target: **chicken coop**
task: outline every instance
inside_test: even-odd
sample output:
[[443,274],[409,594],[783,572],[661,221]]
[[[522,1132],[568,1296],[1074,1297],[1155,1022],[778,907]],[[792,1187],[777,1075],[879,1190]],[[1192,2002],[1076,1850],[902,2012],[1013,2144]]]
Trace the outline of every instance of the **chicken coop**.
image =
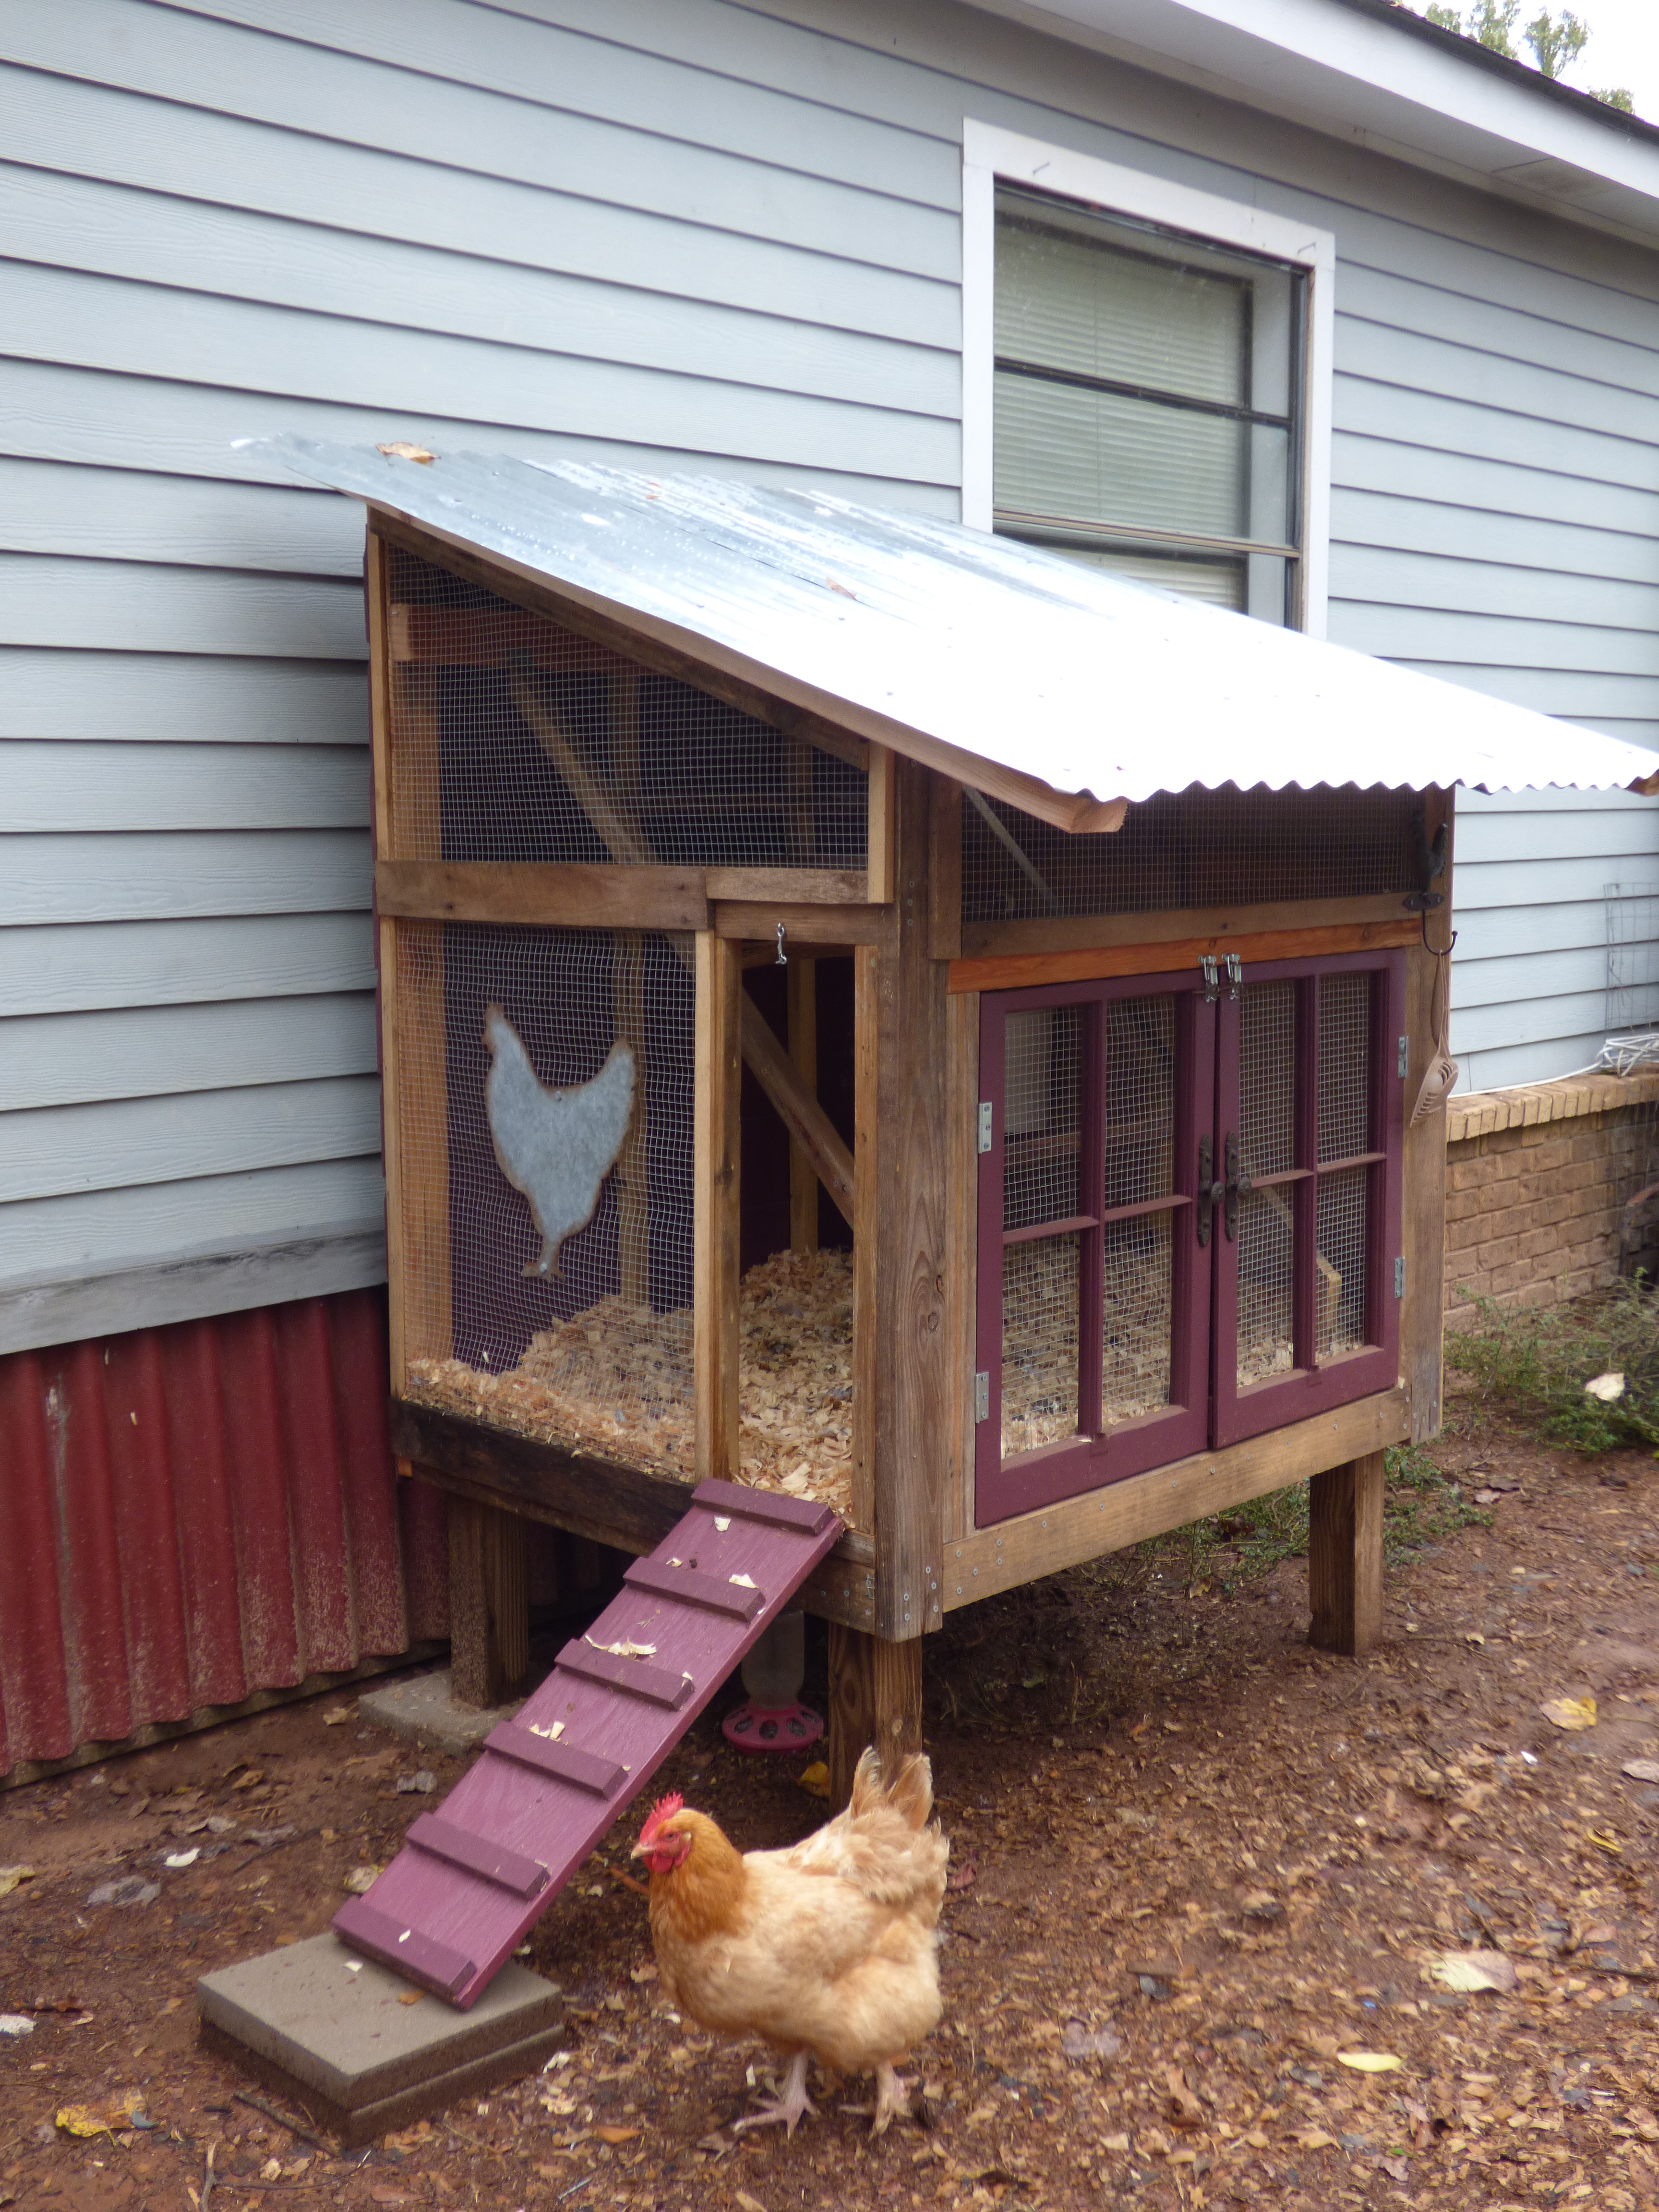
[[535,1521],[639,1553],[657,1543],[708,1477],[833,1506],[844,1528],[799,1599],[831,1624],[831,1721],[839,1772],[869,1735],[916,1740],[921,1638],[953,1608],[1294,1481],[1313,1480],[1313,1633],[1334,1649],[1362,1649],[1380,1619],[1382,1450],[1439,1425],[1444,951],[1449,941],[1451,785],[1559,748],[1542,719],[1000,540],[811,496],[475,457],[278,447],[290,465],[366,500],[395,1449],[452,1497],[458,1679],[469,1637],[480,1699],[523,1661],[522,1528]]

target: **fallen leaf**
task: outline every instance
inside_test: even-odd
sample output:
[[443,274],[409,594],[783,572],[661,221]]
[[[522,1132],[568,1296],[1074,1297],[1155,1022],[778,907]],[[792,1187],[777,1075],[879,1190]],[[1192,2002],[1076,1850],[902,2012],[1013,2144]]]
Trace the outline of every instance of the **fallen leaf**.
[[199,1847],[194,1847],[186,1850],[167,1854],[164,1856],[164,1864],[169,1869],[177,1870],[186,1868],[195,1863],[200,1856]]
[[820,1760],[809,1765],[798,1778],[799,1786],[816,1796],[827,1799],[830,1794],[830,1779],[829,1768],[825,1763]]
[[611,2146],[617,2146],[635,2139],[641,2133],[638,2127],[606,2124],[594,2127],[592,2133],[597,2139]]
[[1592,1829],[1587,1832],[1586,1840],[1596,1848],[1611,1856],[1623,1856],[1623,1846],[1611,1832]]
[[1648,1784],[1659,1784],[1659,1762],[1639,1759],[1626,1762],[1620,1771],[1626,1776]]
[[738,2189],[735,2193],[735,2202],[741,2209],[741,2212],[766,2212],[766,2209],[758,2200],[744,2190]]
[[1513,1963],[1503,1954],[1491,1949],[1443,1954],[1430,1964],[1432,1977],[1448,1990],[1467,1993],[1514,1990],[1518,1983]]
[[1613,1403],[1626,1394],[1626,1378],[1623,1371],[1611,1370],[1588,1380],[1583,1386],[1584,1394],[1602,1402]]
[[1336,2147],[1336,2139],[1324,2130],[1315,2127],[1300,2131],[1296,2139],[1299,2148],[1306,2152],[1329,2147]]
[[370,2197],[374,2203],[385,2205],[402,2205],[409,2201],[405,2194],[385,2185],[377,2185],[371,2189]]
[[410,1774],[398,1776],[394,1788],[398,1794],[431,1794],[437,1787],[435,1773],[429,1770],[420,1770]]
[[412,1990],[400,1995],[397,2000],[399,2004],[404,2006],[411,2006],[421,2002],[424,1992],[418,1990]]
[[733,1573],[727,1577],[730,1583],[744,1589],[753,1589],[757,1587],[751,1577],[745,1574]]
[[598,1644],[591,1635],[585,1635],[584,1638],[592,1647],[612,1656],[626,1658],[649,1658],[656,1656],[657,1647],[654,1644],[640,1644],[629,1640],[618,1640],[607,1644]]
[[951,1867],[946,1881],[947,1890],[959,1892],[972,1887],[977,1881],[978,1873],[976,1856],[969,1850],[963,1853],[958,1862]]
[[1081,2021],[1071,2020],[1066,2025],[1062,2035],[1060,2047],[1063,2055],[1068,2059],[1109,2058],[1117,2056],[1122,2049],[1121,2038],[1109,2025],[1091,2032]]
[[22,1883],[36,1878],[38,1869],[27,1865],[0,1866],[0,1898],[9,1895]]
[[283,2169],[281,2160],[273,2156],[265,2160],[260,2170],[260,2179],[268,2183],[278,2180],[281,2177]]
[[647,1961],[630,1970],[629,1979],[636,1984],[644,1984],[659,1978],[659,1969],[654,1962]]
[[1400,2058],[1393,2054],[1356,2049],[1335,2053],[1337,2062],[1349,2069],[1364,2073],[1381,2073],[1396,2070],[1402,2065]]
[[343,1724],[353,1717],[350,1709],[345,1706],[338,1706],[325,1712],[322,1717],[325,1726],[333,1727]]
[[1588,1694],[1582,1698],[1561,1697],[1545,1701],[1539,1707],[1540,1712],[1557,1728],[1571,1732],[1588,1730],[1596,1725],[1597,1708],[1595,1698]]
[[243,1771],[231,1785],[234,1790],[243,1790],[255,1787],[264,1781],[264,1776],[262,1771],[250,1768]]
[[[425,465],[431,465],[436,458],[434,453],[422,446],[405,441],[396,441],[377,446],[377,450],[386,457],[401,459]],[[373,2192],[378,2201],[404,2202],[401,2197],[387,2197],[382,2191],[378,2189]]]
[[378,1879],[381,1870],[378,1866],[362,1865],[350,1869],[343,1878],[343,1886],[348,1893],[356,1895],[365,1895]]
[[55,2116],[55,2127],[76,2138],[90,2138],[112,2132],[108,2120],[87,2106],[70,2106],[58,2110]]
[[1172,2064],[1165,2068],[1165,2080],[1168,2094],[1164,2116],[1176,2125],[1187,2129],[1197,2128],[1205,2124],[1203,2108],[1187,2084],[1182,2069]]

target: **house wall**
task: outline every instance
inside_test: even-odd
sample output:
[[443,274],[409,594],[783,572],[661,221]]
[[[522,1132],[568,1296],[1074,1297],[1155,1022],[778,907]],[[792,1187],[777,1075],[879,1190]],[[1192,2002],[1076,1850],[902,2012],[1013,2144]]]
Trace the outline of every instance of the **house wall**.
[[[281,430],[720,470],[954,514],[960,480],[959,147],[965,114],[1304,218],[1336,232],[1339,271],[1331,632],[1338,639],[1659,745],[1658,498],[1647,463],[1659,421],[1659,276],[1652,257],[940,0],[779,0],[763,11],[711,0],[65,0],[48,9],[9,0],[0,191],[9,264],[0,387],[0,827],[12,840],[0,878],[0,1349],[350,1286],[381,1269],[358,516],[346,502],[266,480],[234,440]],[[1565,811],[1504,802],[1463,811],[1458,866],[1468,907],[1452,1040],[1480,1083],[1577,1066],[1595,1037],[1601,884],[1659,874],[1653,805],[1620,799]]]

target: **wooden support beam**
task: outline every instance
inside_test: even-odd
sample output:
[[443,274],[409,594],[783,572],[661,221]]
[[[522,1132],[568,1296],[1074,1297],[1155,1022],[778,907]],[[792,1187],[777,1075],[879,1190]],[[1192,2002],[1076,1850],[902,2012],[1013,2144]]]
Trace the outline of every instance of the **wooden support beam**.
[[[803,1084],[789,1056],[749,994],[740,988],[742,1058],[784,1121],[793,1143],[811,1164],[812,1169],[850,1225],[854,1223],[854,1161],[821,1106]],[[732,951],[731,940],[717,939]]]
[[962,924],[961,956],[969,960],[1093,951],[1103,948],[1200,944],[1207,949],[1218,939],[1227,950],[1238,950],[1240,939],[1311,927],[1399,922],[1402,914],[1398,894],[1267,902],[1255,905],[1041,918]]
[[[617,933],[613,956],[613,1008],[616,1039],[629,1045],[635,1060],[634,1096],[629,1123],[616,1159],[619,1291],[625,1302],[648,1310],[651,1304],[647,1121],[648,1073],[647,1064],[644,933],[637,927]],[[640,738],[640,675],[637,669],[625,668],[613,674],[609,687],[611,754],[613,769],[625,805],[636,817],[642,790]]]
[[867,805],[867,897],[872,903],[885,904],[894,898],[894,796],[897,756],[888,748],[878,746],[871,749],[868,770]]
[[515,1514],[465,1498],[451,1498],[448,1513],[451,1620],[451,1689],[456,1703],[480,1711],[495,1706],[525,1686],[529,1668],[529,1620],[525,1525]]
[[1309,1640],[1318,1648],[1348,1656],[1362,1655],[1376,1643],[1382,1632],[1384,1455],[1380,1449],[1314,1475],[1310,1483],[1309,1572],[1311,1623]]
[[[873,1513],[878,1540],[877,1625],[878,1632],[901,1641],[943,1625],[941,1547],[947,1510],[952,1414],[946,1268],[950,1201],[949,1080],[946,969],[928,952],[929,774],[912,761],[900,760],[893,775],[894,926],[889,946],[878,951],[872,1001],[877,1157],[872,1207],[865,1215],[876,1239],[874,1290]],[[860,1162],[860,1190],[871,1170]]]
[[922,1748],[922,1644],[917,1639],[897,1643],[832,1622],[830,1630],[829,1759],[831,1807],[837,1809],[847,1804],[858,1759],[866,1746],[875,1746],[890,1775],[904,1757]]
[[[1404,1278],[1400,1346],[1401,1372],[1410,1398],[1412,1441],[1426,1442],[1440,1431],[1442,1409],[1446,1160],[1444,1111],[1435,1112],[1413,1127],[1410,1116],[1435,1048],[1434,1013],[1440,961],[1422,946],[1420,932],[1407,958],[1405,1033],[1407,1038],[1407,1072],[1402,1086],[1404,1111],[1402,1246]],[[1446,871],[1433,888],[1443,892],[1448,903],[1427,918],[1429,944],[1437,947],[1449,945],[1452,926],[1455,829],[1453,791],[1432,789],[1424,794],[1425,836],[1431,843],[1443,821],[1449,828]]]
[[954,992],[999,990],[1123,975],[1149,975],[1194,967],[1204,955],[1231,952],[1248,963],[1402,947],[1418,941],[1418,919],[1396,914],[1386,921],[1338,923],[1240,934],[1213,933],[1207,937],[1042,953],[1018,953],[955,959],[950,963],[950,989]]
[[929,950],[933,958],[955,959],[963,952],[962,890],[962,827],[963,793],[960,782],[938,775],[932,781],[930,818],[929,902]]
[[[793,956],[785,975],[788,1057],[804,1095],[817,1102],[817,962],[810,957]],[[790,1249],[796,1254],[816,1253],[819,1248],[817,1166],[805,1146],[794,1139],[790,1154]]]
[[708,927],[708,907],[701,869],[525,862],[465,862],[387,859],[376,862],[376,903],[382,915],[514,925],[690,930]]
[[709,931],[696,935],[694,1137],[694,1382],[695,1464],[697,1479],[738,1480],[739,1468],[738,1388],[740,1009],[746,1002],[736,946]]

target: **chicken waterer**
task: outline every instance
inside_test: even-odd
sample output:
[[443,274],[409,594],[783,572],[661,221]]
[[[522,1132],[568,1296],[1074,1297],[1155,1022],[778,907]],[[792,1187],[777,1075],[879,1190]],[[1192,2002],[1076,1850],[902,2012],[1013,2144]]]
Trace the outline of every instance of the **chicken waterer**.
[[781,1613],[743,1660],[740,1675],[748,1697],[721,1722],[725,1741],[742,1751],[786,1753],[806,1750],[823,1735],[823,1718],[799,1700],[805,1672],[805,1615],[796,1607]]

